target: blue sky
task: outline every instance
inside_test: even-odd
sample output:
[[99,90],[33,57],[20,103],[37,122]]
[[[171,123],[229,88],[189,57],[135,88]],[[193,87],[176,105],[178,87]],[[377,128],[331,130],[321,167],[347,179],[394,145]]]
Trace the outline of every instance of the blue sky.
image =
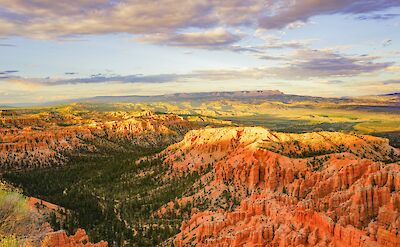
[[39,103],[49,101],[105,95],[148,95],[181,92],[277,89],[287,93],[324,96],[352,96],[389,93],[399,91],[400,79],[400,2],[393,0],[359,0],[301,1],[285,0],[211,1],[138,1],[79,0],[72,4],[66,0],[54,1],[0,0],[0,104]]

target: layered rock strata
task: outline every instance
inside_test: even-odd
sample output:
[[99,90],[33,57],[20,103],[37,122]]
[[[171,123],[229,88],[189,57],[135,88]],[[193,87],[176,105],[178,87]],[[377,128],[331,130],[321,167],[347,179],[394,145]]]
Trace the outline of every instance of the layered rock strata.
[[[189,132],[182,141],[167,148],[163,153],[166,157],[165,164],[172,166],[171,175],[181,175],[209,168],[209,172],[201,178],[195,193],[171,202],[159,210],[159,217],[178,211],[189,203],[193,207],[187,220],[182,223],[181,232],[175,236],[173,242],[175,246],[186,246],[192,244],[202,246],[400,246],[400,178],[399,151],[389,145],[386,139],[362,135],[328,132],[300,134],[289,134],[272,132],[262,128],[210,128]],[[202,210],[196,209],[198,202],[205,199],[209,201],[207,208]]]

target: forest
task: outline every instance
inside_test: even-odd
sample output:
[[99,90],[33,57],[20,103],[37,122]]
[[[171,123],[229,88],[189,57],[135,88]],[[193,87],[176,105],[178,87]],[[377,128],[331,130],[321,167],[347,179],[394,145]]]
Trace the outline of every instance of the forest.
[[197,173],[187,174],[178,177],[168,176],[169,166],[162,164],[163,159],[145,159],[139,163],[134,162],[139,158],[159,152],[162,148],[157,149],[134,147],[130,151],[118,152],[109,150],[88,154],[78,154],[70,156],[67,164],[60,167],[44,168],[25,171],[14,171],[3,174],[3,178],[14,185],[23,189],[24,193],[64,207],[67,210],[57,213],[63,217],[50,216],[49,221],[55,230],[64,229],[70,234],[74,233],[78,227],[86,229],[92,241],[107,240],[110,246],[153,246],[161,243],[177,233],[185,214],[180,216],[170,215],[165,219],[158,218],[155,213],[161,206],[185,194],[192,193],[190,189],[201,174]]

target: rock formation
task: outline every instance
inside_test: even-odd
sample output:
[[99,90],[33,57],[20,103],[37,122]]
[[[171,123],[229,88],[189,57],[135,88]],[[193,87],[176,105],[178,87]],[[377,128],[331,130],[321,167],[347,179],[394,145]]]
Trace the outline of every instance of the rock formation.
[[142,147],[157,147],[177,141],[190,128],[188,122],[175,115],[157,115],[147,112],[146,114],[136,115],[125,113],[105,113],[96,117],[91,116],[90,120],[81,119],[75,116],[65,119],[60,120],[56,120],[46,115],[29,115],[1,117],[4,127],[0,128],[0,168],[6,169],[44,167],[54,165],[64,164],[68,158],[68,154],[84,152],[92,152],[99,148],[104,148],[112,150],[124,150],[124,144]]
[[101,241],[97,243],[90,243],[89,238],[86,233],[84,229],[78,229],[75,235],[69,236],[62,230],[48,234],[42,242],[40,247],[106,247],[108,246],[107,242],[103,241]]
[[48,221],[51,214],[55,215],[59,215],[61,211],[67,210],[59,206],[34,197],[25,197],[15,188],[6,183],[0,182],[0,190],[1,194],[0,203],[1,205],[0,214],[3,220],[1,225],[0,238],[10,237],[15,239],[15,244],[9,245],[12,243],[0,241],[0,246],[14,246],[16,245],[26,247],[107,247],[108,243],[104,241],[96,243],[91,243],[85,230],[79,228],[74,235],[68,236],[64,230],[54,231]]
[[[289,134],[272,132],[262,128],[208,128],[189,132],[182,141],[169,147],[162,153],[165,157],[165,164],[172,166],[171,175],[179,176],[185,173],[210,169],[201,179],[195,194],[178,199],[161,208],[158,214],[160,218],[169,213],[178,213],[188,202],[193,207],[181,227],[181,231],[173,240],[175,246],[186,246],[192,244],[202,246],[400,246],[400,178],[399,151],[389,145],[386,139],[362,135],[328,132],[297,134]],[[199,202],[209,201],[206,208]],[[202,210],[195,209],[197,205],[202,205]]]

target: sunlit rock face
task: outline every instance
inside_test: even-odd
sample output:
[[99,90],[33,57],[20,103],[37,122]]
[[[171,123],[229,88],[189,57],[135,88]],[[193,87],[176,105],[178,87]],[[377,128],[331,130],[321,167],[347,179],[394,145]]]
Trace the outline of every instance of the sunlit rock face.
[[122,150],[128,147],[133,147],[137,146],[145,148],[154,147],[159,147],[177,141],[191,128],[189,123],[176,115],[156,115],[151,113],[147,113],[139,116],[123,115],[120,113],[117,117],[109,116],[104,114],[92,119],[89,121],[77,118],[62,119],[69,124],[58,123],[51,119],[47,119],[43,116],[24,116],[22,119],[16,118],[11,119],[3,117],[2,121],[6,127],[0,128],[0,168],[6,169],[42,167],[65,164],[68,159],[68,154],[78,154],[84,152],[94,152],[100,148],[104,148],[108,150]]
[[[389,145],[386,139],[368,136],[331,132],[324,132],[300,134],[289,134],[272,132],[262,128],[245,127],[247,128],[212,128],[190,131],[181,142],[172,145],[163,152],[166,158],[164,164],[172,166],[171,175],[178,176],[187,172],[195,172],[208,167],[210,171],[200,179],[202,186],[193,195],[175,200],[181,206],[190,203],[193,207],[187,221],[182,222],[181,231],[173,240],[175,246],[186,246],[192,244],[203,246],[400,246],[400,178],[399,151]],[[159,211],[159,217],[172,212],[178,214],[180,209],[171,202]],[[205,199],[210,201],[207,208],[200,210],[196,209],[196,202]]]
[[42,242],[41,245],[43,247],[107,247],[108,243],[104,241],[101,241],[97,243],[92,243],[90,242],[85,230],[81,229],[78,229],[76,233],[73,235],[69,236],[62,230],[55,232],[49,233]]

